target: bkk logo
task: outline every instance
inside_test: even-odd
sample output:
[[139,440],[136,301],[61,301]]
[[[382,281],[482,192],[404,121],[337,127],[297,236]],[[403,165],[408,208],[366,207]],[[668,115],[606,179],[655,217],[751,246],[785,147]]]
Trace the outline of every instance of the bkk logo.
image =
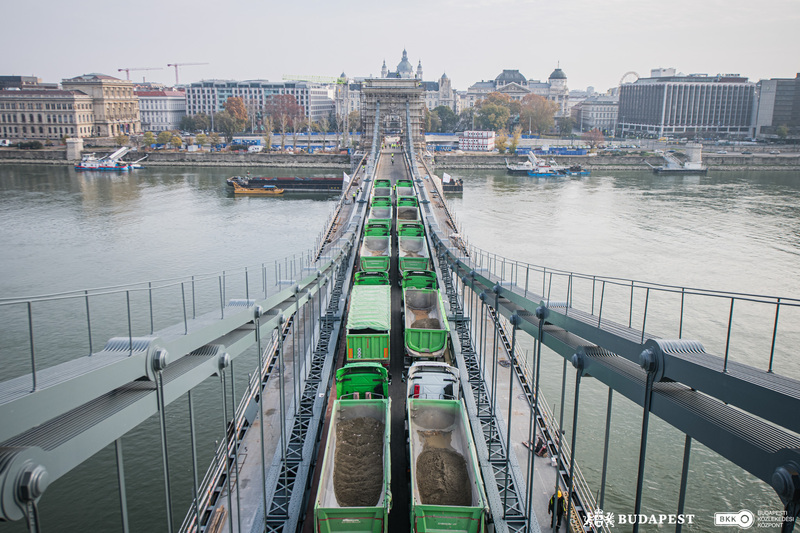
[[598,508],[594,512],[589,511],[584,521],[584,527],[589,527],[593,526],[597,528],[604,527],[614,527],[615,525],[652,524],[658,525],[669,524],[693,524],[695,514],[623,514],[603,513],[603,510]]

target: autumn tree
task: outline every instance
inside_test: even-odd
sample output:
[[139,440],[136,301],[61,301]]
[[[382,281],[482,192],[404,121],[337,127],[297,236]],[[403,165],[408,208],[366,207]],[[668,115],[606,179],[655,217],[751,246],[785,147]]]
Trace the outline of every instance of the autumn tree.
[[200,133],[202,134],[197,135],[197,136],[195,140],[197,144],[201,147],[207,143],[208,141],[208,137],[204,134]]
[[248,112],[241,97],[229,97],[223,105],[224,110],[236,119],[246,123],[248,118]]
[[520,141],[522,129],[520,125],[516,125],[512,133],[511,139],[509,145],[509,152],[513,154],[515,153]]
[[220,144],[221,143],[221,139],[219,134],[215,132],[212,132],[209,136],[209,141],[212,146],[216,146]]
[[292,95],[272,95],[266,103],[264,110],[264,115],[270,117],[277,128],[281,136],[281,150],[285,149],[286,130],[291,124],[293,119],[306,115],[303,107],[297,103],[296,98]]
[[510,112],[508,107],[495,103],[486,103],[476,108],[475,117],[475,125],[477,129],[481,130],[498,131],[504,129],[508,124],[510,117]]
[[128,144],[129,140],[128,136],[124,134],[120,134],[116,136],[115,136],[114,140],[117,146],[122,146]]
[[591,150],[594,150],[596,147],[604,142],[604,137],[602,133],[597,127],[593,129],[584,133],[582,137],[583,141],[589,144]]
[[176,134],[171,137],[170,142],[171,143],[172,147],[177,149],[181,147],[183,143],[183,142],[182,138],[178,135]]
[[505,154],[506,150],[509,140],[507,132],[504,129],[500,131],[495,139],[495,147],[500,154]]
[[274,126],[272,118],[268,116],[263,116],[262,121],[263,129],[264,133],[265,149],[267,152],[271,151],[272,141],[272,137]]
[[555,114],[558,110],[558,104],[539,95],[530,94],[523,97],[520,107],[519,122],[522,127],[528,126],[529,132],[543,133],[548,131],[553,127]]

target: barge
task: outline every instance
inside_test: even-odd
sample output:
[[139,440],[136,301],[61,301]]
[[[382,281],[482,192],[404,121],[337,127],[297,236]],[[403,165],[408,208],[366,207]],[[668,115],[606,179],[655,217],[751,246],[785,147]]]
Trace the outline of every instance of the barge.
[[235,176],[227,178],[226,182],[229,187],[234,188],[236,183],[240,188],[253,189],[261,189],[268,185],[283,190],[287,193],[340,192],[343,190],[343,179],[340,177],[264,177]]

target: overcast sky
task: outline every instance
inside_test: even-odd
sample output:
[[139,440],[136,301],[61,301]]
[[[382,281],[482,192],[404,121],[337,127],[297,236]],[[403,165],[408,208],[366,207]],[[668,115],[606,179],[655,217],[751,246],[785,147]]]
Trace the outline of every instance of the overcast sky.
[[647,78],[651,68],[674,67],[682,73],[739,73],[752,81],[775,77],[794,77],[800,70],[800,0],[394,0],[210,1],[137,0],[130,2],[91,0],[25,2],[0,0],[4,46],[0,61],[2,75],[35,75],[50,83],[94,71],[126,79],[122,67],[160,67],[164,70],[131,72],[131,79],[174,83],[175,72],[167,63],[209,63],[180,68],[180,83],[209,79],[266,79],[277,82],[286,74],[329,76],[378,76],[384,58],[390,70],[395,69],[405,48],[414,67],[421,59],[425,80],[436,80],[446,71],[456,89],[463,90],[476,81],[493,79],[504,69],[517,69],[529,79],[546,80],[558,64],[568,76],[569,89],[592,87],[601,92],[616,85],[629,70]]

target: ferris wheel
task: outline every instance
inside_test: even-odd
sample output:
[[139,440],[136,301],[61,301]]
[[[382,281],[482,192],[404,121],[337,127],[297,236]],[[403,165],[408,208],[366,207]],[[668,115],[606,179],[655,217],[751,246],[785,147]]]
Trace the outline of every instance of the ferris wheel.
[[[636,81],[640,78],[638,74],[639,73],[637,73],[633,71],[629,71],[624,74],[620,80],[619,84],[620,86],[624,84],[625,83],[632,83]],[[633,77],[633,81],[625,81],[630,77],[628,76]]]

